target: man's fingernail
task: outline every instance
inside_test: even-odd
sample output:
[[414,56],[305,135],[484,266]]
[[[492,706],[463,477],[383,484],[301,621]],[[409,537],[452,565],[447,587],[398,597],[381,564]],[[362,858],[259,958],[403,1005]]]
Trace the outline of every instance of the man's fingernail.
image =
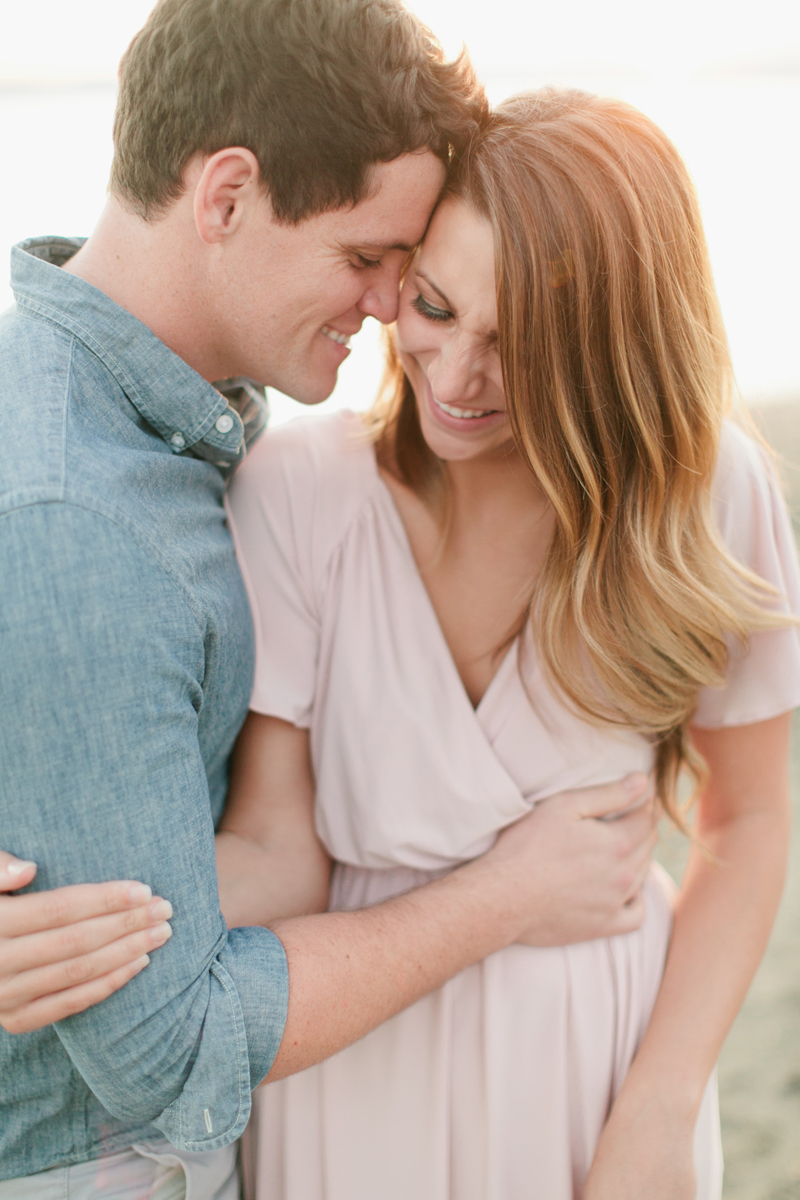
[[634,795],[640,794],[646,787],[648,783],[648,777],[642,772],[629,775],[624,778],[622,782],[624,787],[629,794]]
[[22,874],[26,869],[37,866],[34,862],[25,860],[15,860],[7,864],[6,869],[7,873],[12,876],[17,876]]
[[147,885],[138,883],[129,888],[127,893],[127,897],[130,902],[137,905],[147,903],[152,897],[152,889]]

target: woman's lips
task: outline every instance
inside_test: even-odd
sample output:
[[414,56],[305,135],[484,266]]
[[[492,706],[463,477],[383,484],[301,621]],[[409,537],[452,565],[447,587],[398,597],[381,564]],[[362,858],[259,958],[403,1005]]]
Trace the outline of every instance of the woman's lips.
[[471,409],[454,405],[445,405],[435,399],[429,385],[426,390],[428,394],[428,406],[434,419],[445,428],[462,432],[478,432],[504,419],[505,413],[499,410]]

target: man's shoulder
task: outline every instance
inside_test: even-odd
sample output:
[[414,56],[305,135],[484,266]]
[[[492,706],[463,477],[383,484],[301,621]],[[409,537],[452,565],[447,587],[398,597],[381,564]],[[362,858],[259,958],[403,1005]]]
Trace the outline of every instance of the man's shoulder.
[[72,337],[67,331],[48,321],[30,317],[15,307],[0,315],[0,422],[3,432],[0,442],[0,508],[5,509],[36,498],[54,499],[63,486],[64,468],[63,446],[73,350]]

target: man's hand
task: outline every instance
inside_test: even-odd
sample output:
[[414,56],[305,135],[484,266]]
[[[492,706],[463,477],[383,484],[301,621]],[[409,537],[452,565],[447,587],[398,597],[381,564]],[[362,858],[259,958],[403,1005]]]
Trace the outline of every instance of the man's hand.
[[[641,889],[656,836],[650,781],[643,775],[633,775],[619,783],[553,796],[501,834],[489,854],[457,871],[468,893],[481,878],[480,904],[487,927],[483,952],[464,952],[466,964],[515,939],[535,946],[559,945],[622,933],[637,928],[642,918]],[[0,894],[0,1025],[11,1033],[28,1032],[83,1010],[113,994],[149,963],[148,952],[164,943],[170,935],[168,902],[151,896],[146,886],[129,881],[75,886],[17,897]],[[0,893],[8,893],[30,884],[37,869],[0,851]]]
[[[160,898],[153,898],[149,887],[131,880],[111,883],[78,885],[22,896],[0,895],[0,1024],[8,1033],[24,1033],[48,1025],[100,1002],[121,988],[150,962],[148,952],[164,944],[172,933],[167,919],[173,914],[170,903]],[[0,851],[0,893],[9,893],[28,885],[36,875],[36,866]]]
[[639,927],[643,916],[642,888],[657,837],[656,818],[651,781],[641,773],[604,787],[561,793],[542,802],[529,815],[504,831],[484,861],[488,864],[502,861],[509,880],[517,879],[521,905],[529,897],[528,919],[521,913],[523,924],[516,940],[534,946],[562,945],[630,932]]

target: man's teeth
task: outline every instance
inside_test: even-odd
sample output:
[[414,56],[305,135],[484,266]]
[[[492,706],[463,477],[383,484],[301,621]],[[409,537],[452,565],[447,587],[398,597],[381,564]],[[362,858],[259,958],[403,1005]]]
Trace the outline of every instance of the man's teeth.
[[453,417],[464,419],[474,419],[488,415],[495,410],[464,410],[451,405],[446,404],[436,399],[435,403],[445,412]]
[[344,346],[349,346],[350,336],[340,333],[326,325],[322,327],[321,332],[335,342]]

